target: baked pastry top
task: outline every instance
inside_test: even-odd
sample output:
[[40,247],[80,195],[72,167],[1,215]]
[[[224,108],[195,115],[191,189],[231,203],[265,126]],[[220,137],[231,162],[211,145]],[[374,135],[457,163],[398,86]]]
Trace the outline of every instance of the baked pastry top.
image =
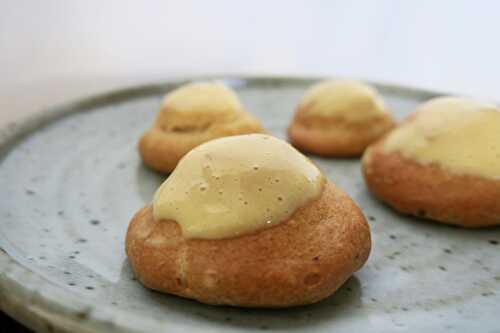
[[180,162],[178,166],[155,194],[153,205],[155,219],[171,219],[177,221],[181,227],[184,237],[213,239],[233,237],[273,226],[288,219],[296,209],[316,198],[321,194],[325,179],[320,170],[311,162],[287,143],[268,135],[257,134],[221,138],[211,141],[191,150]]
[[367,146],[379,138],[394,126],[394,121],[382,98],[373,87],[361,82],[348,80],[328,80],[316,84],[306,91],[299,103],[293,119],[288,129],[288,134],[294,146],[304,151],[327,156],[356,156],[361,154]]
[[213,82],[198,82],[182,86],[166,95],[152,127],[146,131],[139,141],[139,151],[144,162],[155,170],[168,173],[174,169],[181,157],[193,148],[203,143],[216,138],[227,136],[263,132],[260,122],[246,111],[233,91],[221,83]]
[[350,80],[328,80],[316,84],[307,90],[298,105],[298,110],[304,110],[303,117],[311,116],[334,117],[343,118],[346,122],[355,123],[364,122],[373,118],[382,117],[389,114],[386,106],[383,100],[374,88],[362,82]]
[[287,143],[267,135],[253,134],[213,140],[194,149],[183,158],[175,170],[155,194],[154,202],[140,210],[131,220],[126,237],[126,251],[136,276],[146,287],[212,304],[254,307],[287,307],[317,302],[332,294],[367,260],[371,246],[369,227],[360,209],[342,190],[326,180],[319,169]]
[[385,152],[399,152],[405,157],[422,164],[436,164],[452,173],[474,175],[489,178],[500,179],[500,111],[497,107],[466,98],[454,97],[441,97],[430,100],[418,108],[412,118],[390,133],[384,141],[382,148]]
[[473,228],[500,225],[500,112],[495,106],[465,98],[453,97],[439,97],[431,100],[423,104],[399,126],[382,139],[367,149],[362,160],[363,175],[370,191],[376,196],[398,211],[440,222]]

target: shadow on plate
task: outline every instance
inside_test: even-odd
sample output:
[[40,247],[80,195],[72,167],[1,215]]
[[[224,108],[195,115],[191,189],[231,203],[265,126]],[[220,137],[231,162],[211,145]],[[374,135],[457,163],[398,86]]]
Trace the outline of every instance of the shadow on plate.
[[332,296],[316,304],[283,309],[258,309],[223,306],[215,306],[203,304],[196,301],[152,291],[147,292],[158,306],[165,307],[165,311],[176,312],[182,317],[190,317],[202,322],[208,322],[212,325],[264,330],[269,329],[301,329],[318,325],[327,322],[331,325],[332,321],[345,319],[357,311],[361,311],[361,286],[359,281],[354,275]]
[[[162,319],[169,317],[178,320],[195,321],[197,326],[204,325],[208,328],[210,327],[229,328],[234,327],[257,330],[276,329],[299,330],[328,323],[330,326],[334,320],[339,323],[355,316],[359,319],[368,321],[368,317],[358,314],[365,311],[362,306],[362,294],[361,283],[357,277],[353,276],[344,283],[333,295],[318,303],[310,305],[281,309],[258,309],[208,305],[173,295],[165,294],[147,289],[136,280],[129,262],[125,260],[122,267],[121,276],[121,283],[127,283],[130,297],[137,299],[143,299],[140,312],[153,313],[144,307],[146,303],[148,308],[154,308],[156,313],[165,313]],[[121,288],[126,287],[122,284]]]
[[336,320],[341,320],[347,318],[357,311],[361,311],[361,286],[359,281],[354,275],[333,295],[326,299],[316,304],[282,309],[256,309],[229,307],[220,307],[205,305],[193,301],[191,302],[196,304],[193,314],[199,319],[208,320],[223,325],[254,329],[285,329],[289,330],[298,329],[302,330],[307,327],[318,326],[327,321],[330,325]]

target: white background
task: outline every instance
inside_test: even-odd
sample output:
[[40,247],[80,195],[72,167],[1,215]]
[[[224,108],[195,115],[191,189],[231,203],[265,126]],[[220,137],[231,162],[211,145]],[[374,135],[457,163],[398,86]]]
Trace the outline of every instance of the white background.
[[500,99],[500,1],[235,1],[52,1],[0,0],[0,114],[2,122],[10,120],[23,113],[32,112],[76,98],[121,87],[164,80],[176,77],[213,73],[242,74],[314,74],[356,77]]

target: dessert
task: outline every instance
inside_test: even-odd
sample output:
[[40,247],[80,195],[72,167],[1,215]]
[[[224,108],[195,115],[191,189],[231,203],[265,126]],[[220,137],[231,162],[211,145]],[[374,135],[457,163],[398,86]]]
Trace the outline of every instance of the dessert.
[[198,82],[184,85],[174,90],[165,96],[158,114],[152,127],[145,132],[139,141],[139,151],[144,163],[153,169],[165,173],[171,172],[182,157],[193,148],[203,143],[219,137],[262,132],[263,130],[258,120],[246,112],[235,93],[223,84],[215,82]]
[[178,166],[156,193],[152,204],[141,209],[132,219],[126,236],[126,252],[138,279],[148,288],[212,304],[252,307],[283,307],[314,303],[332,294],[367,260],[371,248],[369,227],[361,211],[347,195],[327,179],[315,165],[286,142],[264,134],[252,134],[217,139],[199,146],[183,157]]
[[414,215],[445,223],[469,227],[482,227],[500,224],[500,112],[497,107],[469,99],[457,97],[439,97],[431,100],[421,105],[407,120],[381,140],[368,148],[363,157],[362,163],[364,176],[369,189],[376,196],[400,212]]
[[314,85],[304,94],[298,106],[291,124],[288,129],[288,135],[293,145],[302,151],[327,156],[360,156],[366,147],[383,135],[394,126],[394,121],[382,99],[374,88],[361,82],[345,80],[327,80]]

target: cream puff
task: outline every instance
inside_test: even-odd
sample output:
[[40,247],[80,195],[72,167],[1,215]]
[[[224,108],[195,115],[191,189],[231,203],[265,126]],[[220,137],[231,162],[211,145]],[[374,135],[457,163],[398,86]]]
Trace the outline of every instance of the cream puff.
[[303,152],[308,152],[324,156],[341,157],[357,156],[361,155],[367,146],[382,136],[394,126],[394,121],[392,116],[381,97],[374,88],[362,82],[347,80],[328,80],[316,84],[306,91],[299,103],[292,121],[288,129],[288,135],[293,145]]
[[374,145],[369,147],[363,156],[362,165],[364,177],[369,190],[376,196],[400,212],[422,217],[445,223],[473,228],[500,225],[500,111],[497,107],[465,98],[453,97],[441,97],[430,100],[418,107],[415,113],[389,134]]
[[252,134],[218,139],[198,146],[181,159],[178,166],[157,191],[152,204],[143,208],[131,219],[126,238],[126,253],[138,280],[146,287],[163,292],[197,300],[209,304],[251,307],[286,307],[314,303],[328,297],[366,262],[371,248],[369,227],[361,211],[349,196],[328,180],[312,162],[284,141],[262,134]]
[[145,132],[139,142],[139,151],[144,163],[153,169],[165,173],[170,173],[185,154],[193,148],[212,139],[228,136],[263,132],[262,126],[258,120],[245,111],[237,96],[232,90],[221,83],[213,82],[198,82],[184,85],[167,94],[162,102],[160,110],[152,127]]

